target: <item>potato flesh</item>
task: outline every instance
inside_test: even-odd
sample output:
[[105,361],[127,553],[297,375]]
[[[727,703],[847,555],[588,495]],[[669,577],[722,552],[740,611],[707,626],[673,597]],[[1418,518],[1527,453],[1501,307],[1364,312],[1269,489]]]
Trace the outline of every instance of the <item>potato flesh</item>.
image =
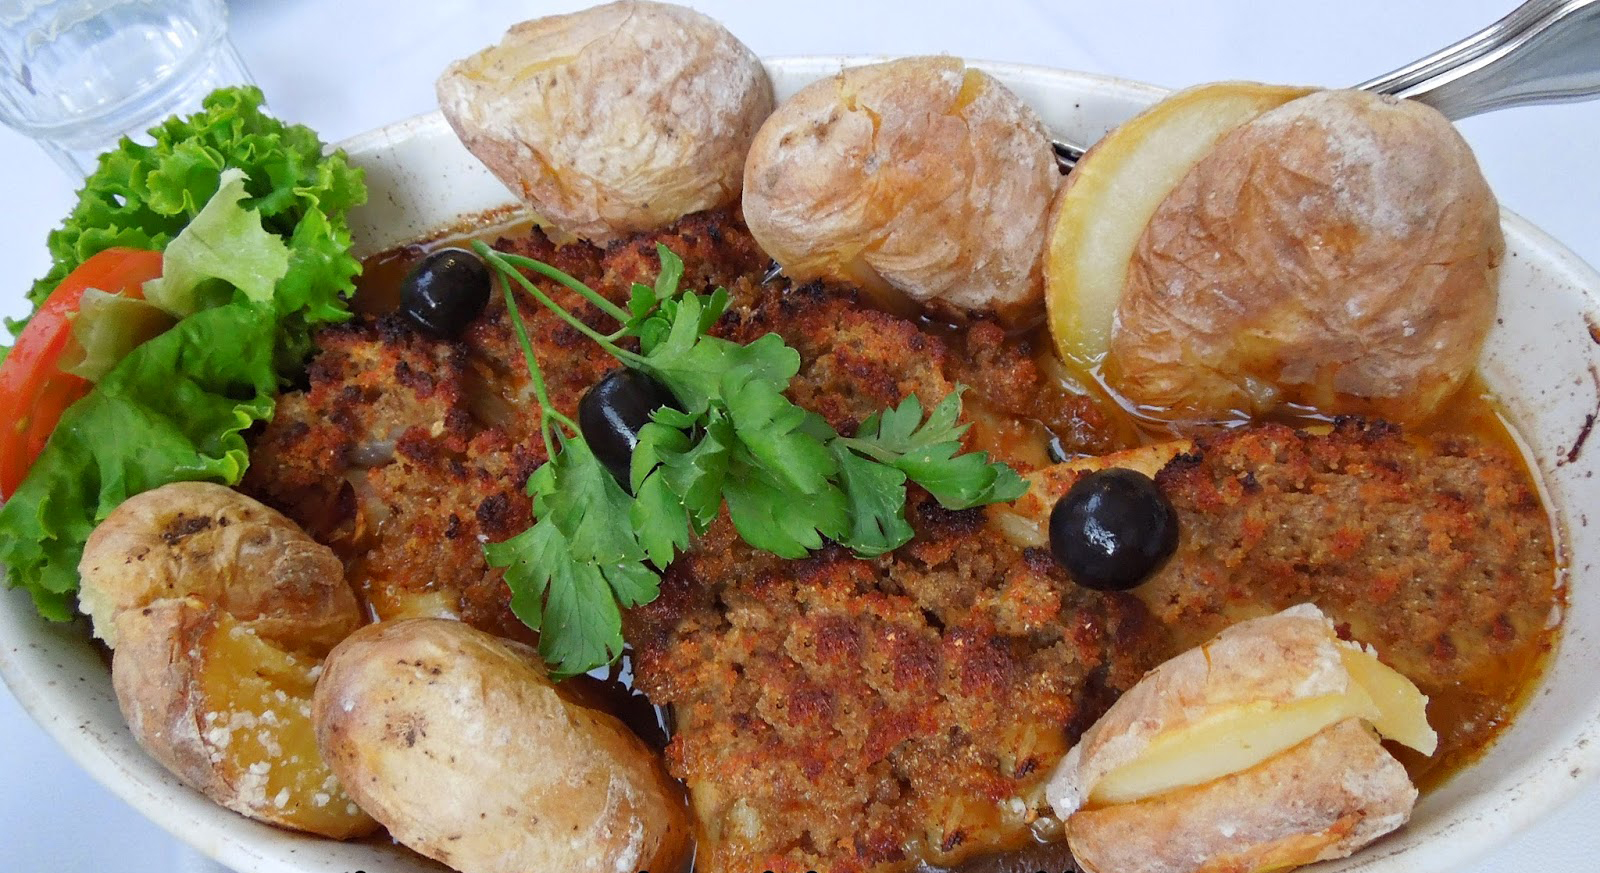
[[1438,737],[1426,719],[1427,698],[1408,678],[1383,663],[1373,654],[1350,645],[1341,646],[1341,657],[1345,667],[1352,677],[1371,697],[1375,704],[1377,715],[1371,720],[1375,729],[1383,736],[1430,756],[1437,749]]
[[260,813],[267,820],[338,838],[368,833],[375,825],[348,797],[317,749],[310,705],[318,672],[314,662],[278,649],[226,614],[221,614],[214,631],[206,638],[203,665],[198,673],[202,735],[221,774],[233,786],[241,803]]
[[1096,366],[1105,355],[1131,256],[1152,215],[1171,190],[1223,135],[1266,111],[1307,93],[1311,89],[1238,83],[1224,83],[1197,87],[1176,94],[1108,134],[1095,146],[1075,170],[1059,199],[1045,260],[1046,297],[1051,331],[1063,359],[1086,369]]
[[1251,769],[1206,784],[1178,790],[1141,802],[1080,811],[1067,823],[1068,838],[1075,860],[1088,873],[1263,873],[1346,856],[1405,823],[1417,796],[1404,770],[1358,719],[1340,722]]
[[1258,701],[1227,708],[1193,724],[1157,737],[1137,758],[1107,773],[1090,791],[1091,808],[1138,801],[1182,788],[1204,784],[1251,768],[1299,744],[1333,724],[1355,717],[1370,723],[1382,735],[1430,755],[1436,744],[1436,736],[1426,721],[1426,698],[1409,680],[1368,653],[1352,646],[1340,645],[1340,657],[1351,680],[1346,691],[1282,703]]
[[1254,766],[1304,741],[1329,725],[1352,716],[1373,720],[1376,709],[1369,695],[1355,686],[1344,694],[1324,695],[1282,706],[1261,702],[1225,710],[1206,720],[1157,738],[1141,756],[1106,775],[1089,794],[1092,807],[1133,802],[1180,788],[1203,784]]

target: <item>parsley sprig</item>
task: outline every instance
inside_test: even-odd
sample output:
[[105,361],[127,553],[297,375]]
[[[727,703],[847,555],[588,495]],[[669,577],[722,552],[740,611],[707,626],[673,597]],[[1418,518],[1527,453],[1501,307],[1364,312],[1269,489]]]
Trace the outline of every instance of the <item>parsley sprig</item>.
[[[635,284],[624,309],[553,266],[474,243],[474,249],[493,269],[526,362],[540,415],[539,430],[549,458],[527,481],[535,522],[526,532],[484,548],[490,564],[504,569],[516,616],[540,634],[540,652],[556,676],[571,676],[611,662],[622,653],[621,610],[648,603],[659,594],[659,574],[714,522],[724,504],[739,536],[752,546],[785,558],[801,558],[831,539],[862,557],[878,556],[907,543],[914,533],[904,514],[907,480],[923,487],[945,508],[958,509],[1017,499],[1027,487],[1017,472],[979,452],[963,453],[960,386],[926,414],[916,395],[866,420],[853,438],[840,436],[823,418],[790,402],[786,393],[801,364],[799,354],[774,333],[743,345],[709,334],[731,302],[723,288],[708,294],[680,291],[683,261],[658,244],[661,268],[654,285]],[[622,362],[658,380],[677,398],[678,408],[662,407],[641,430],[631,461],[629,488],[624,488],[592,452],[576,423],[553,406],[515,300],[515,286]],[[617,330],[604,335],[559,305],[522,271],[540,275],[570,289],[619,323]],[[618,344],[630,337],[637,342],[637,352]]]

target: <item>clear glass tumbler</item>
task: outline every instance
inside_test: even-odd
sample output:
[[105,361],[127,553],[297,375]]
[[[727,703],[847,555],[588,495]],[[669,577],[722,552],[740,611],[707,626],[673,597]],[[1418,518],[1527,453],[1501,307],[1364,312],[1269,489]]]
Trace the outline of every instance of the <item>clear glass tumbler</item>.
[[169,115],[197,110],[203,97],[217,87],[251,82],[247,71],[227,37],[227,9],[222,0],[0,0],[0,122],[32,138],[68,172],[82,178],[95,168],[98,155],[114,146],[123,134],[140,139],[144,131]]

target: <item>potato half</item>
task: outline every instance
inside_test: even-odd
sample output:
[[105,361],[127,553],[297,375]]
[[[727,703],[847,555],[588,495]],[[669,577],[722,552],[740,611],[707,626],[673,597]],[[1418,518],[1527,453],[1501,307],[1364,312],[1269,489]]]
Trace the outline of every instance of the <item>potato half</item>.
[[1059,181],[1046,130],[1035,113],[994,78],[951,57],[916,57],[852,68],[809,85],[780,106],[758,132],[746,163],[743,205],[746,222],[758,242],[795,280],[828,279],[925,302],[939,300],[961,309],[1018,312],[1037,305],[1043,289],[1040,263],[1048,210]]
[[1496,271],[1504,248],[1496,202],[1465,141],[1444,116],[1423,104],[1357,91],[1323,91],[1296,99],[1229,132],[1167,195],[1148,222],[1129,263],[1110,343],[1107,380],[1132,401],[1188,417],[1267,413],[1291,403],[1327,412],[1377,415],[1400,423],[1426,420],[1472,373],[1496,309]]
[[291,520],[274,510],[225,486],[199,481],[169,484],[126,500],[90,534],[80,566],[80,607],[91,619],[94,633],[115,650],[119,645],[117,616],[161,600],[189,597],[219,607],[266,638],[291,647],[329,650],[362,622],[357,601],[343,574],[343,565],[330,549],[312,540]]
[[319,754],[310,715],[312,694],[320,668],[316,658],[283,650],[221,609],[193,598],[167,599],[118,617],[121,641],[113,659],[113,686],[130,729],[149,753],[183,781],[229,809],[260,821],[340,839],[365,835],[377,829],[377,823],[356,805]]
[[1107,134],[1089,149],[1071,173],[1054,206],[1044,268],[1051,333],[1063,359],[1085,369],[1100,364],[1109,345],[1114,315],[1122,295],[1132,254],[1157,207],[1192,168],[1207,155],[1222,136],[1264,112],[1311,92],[1306,88],[1232,82],[1203,85],[1179,91]]
[[[1331,622],[1314,605],[1302,604],[1272,616],[1238,623],[1207,644],[1164,662],[1119,699],[1064,758],[1046,788],[1056,812],[1066,819],[1074,853],[1089,870],[1170,872],[1263,870],[1347,855],[1366,842],[1403,824],[1417,795],[1402,769],[1368,733],[1367,724],[1383,735],[1431,755],[1438,739],[1426,721],[1426,698],[1408,681],[1358,645],[1338,640]],[[1126,841],[1115,835],[1144,827],[1171,830],[1179,824],[1185,838]],[[1256,859],[1239,867],[1238,858]]]
[[317,752],[310,716],[311,697],[323,654],[362,622],[358,606],[336,556],[274,510],[228,488],[208,483],[175,483],[135,496],[121,504],[89,537],[80,566],[80,603],[98,635],[113,647],[112,684],[133,735],[147,751],[183,781],[225,807],[269,823],[338,838],[357,836],[376,830],[378,824],[355,805]]
[[688,812],[680,787],[667,775],[659,758],[615,718],[571,701],[551,683],[536,651],[446,619],[423,618],[379,623],[356,632],[331,653],[316,691],[314,712],[320,749],[363,807],[385,825],[396,840],[425,855],[469,873],[672,871],[680,869],[689,849]]
[[595,241],[660,228],[689,213],[727,205],[738,200],[746,152],[757,129],[775,104],[770,82],[759,59],[720,24],[686,7],[630,0],[528,21],[512,26],[500,43],[450,65],[436,83],[439,107],[466,147],[546,222],[563,231]]
[[1213,873],[1263,873],[1345,856],[1405,823],[1417,795],[1403,768],[1358,719],[1346,719],[1253,768],[1204,784],[1143,801],[1080,811],[1067,823],[1068,841],[1075,858],[1088,873],[1178,873],[1192,870]]

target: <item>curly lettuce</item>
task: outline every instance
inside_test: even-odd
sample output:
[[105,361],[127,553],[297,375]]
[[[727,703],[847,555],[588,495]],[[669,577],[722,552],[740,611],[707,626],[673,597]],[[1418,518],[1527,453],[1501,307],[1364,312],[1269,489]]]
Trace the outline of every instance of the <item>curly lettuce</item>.
[[27,294],[37,306],[67,274],[92,255],[117,245],[160,251],[190,223],[218,190],[224,169],[241,169],[248,178],[242,205],[259,213],[264,229],[291,241],[291,264],[281,292],[314,323],[347,318],[340,296],[349,292],[360,265],[349,254],[349,235],[342,216],[366,197],[361,170],[350,166],[342,151],[324,156],[324,145],[314,132],[302,125],[288,125],[262,112],[263,94],[255,87],[219,89],[204,100],[202,111],[187,118],[172,118],[149,131],[155,142],[147,146],[124,137],[117,148],[101,156],[96,171],[88,177],[71,214],[47,239],[53,267]]
[[10,584],[27,588],[41,614],[53,620],[71,619],[78,582],[77,568],[89,532],[113,509],[130,496],[174,481],[203,480],[234,484],[243,476],[248,460],[244,431],[272,415],[278,378],[272,355],[274,324],[258,307],[240,301],[198,313],[132,351],[98,383],[94,391],[69,407],[27,477],[0,510],[0,562],[7,568]]
[[285,124],[261,112],[262,94],[252,87],[215,91],[195,116],[171,119],[152,130],[152,146],[125,140],[101,158],[64,225],[49,236],[53,268],[28,294],[37,306],[81,262],[109,246],[130,246],[163,251],[163,277],[147,287],[153,302],[181,318],[175,326],[126,352],[62,418],[25,480],[0,508],[0,557],[10,585],[27,588],[42,616],[60,621],[72,617],[83,545],[94,527],[129,496],[173,482],[203,480],[237,485],[248,464],[247,430],[271,417],[279,385],[303,368],[315,326],[345,320],[360,264],[351,254],[346,212],[366,199],[362,173],[303,126]]

